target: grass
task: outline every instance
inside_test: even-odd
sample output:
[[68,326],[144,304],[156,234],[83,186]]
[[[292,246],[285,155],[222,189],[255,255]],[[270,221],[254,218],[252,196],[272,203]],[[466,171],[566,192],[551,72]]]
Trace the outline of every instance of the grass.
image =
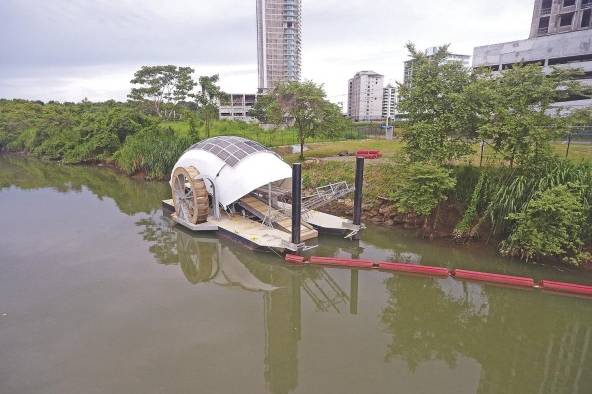
[[[213,121],[210,131],[210,137],[223,135],[230,136],[239,136],[256,141],[266,146],[271,147],[294,145],[298,144],[297,132],[294,128],[290,128],[279,130],[264,130],[256,124],[235,121],[223,120],[223,121]],[[360,134],[355,130],[346,130],[334,136],[318,135],[313,137],[307,138],[307,143],[324,142],[330,141],[360,139]],[[162,126],[171,128],[179,135],[188,136],[190,133],[189,123],[181,121],[170,122],[162,122]],[[197,130],[200,138],[206,138],[206,132],[204,126],[199,126]]]
[[[384,158],[391,158],[399,154],[402,149],[402,143],[398,141],[391,141],[376,139],[367,139],[365,140],[356,140],[336,141],[328,143],[307,143],[309,150],[305,152],[305,157],[310,158],[322,158],[338,156],[340,152],[347,152],[354,155],[357,150],[380,150]],[[284,159],[289,162],[293,162],[298,160],[299,154],[288,153],[283,155]]]

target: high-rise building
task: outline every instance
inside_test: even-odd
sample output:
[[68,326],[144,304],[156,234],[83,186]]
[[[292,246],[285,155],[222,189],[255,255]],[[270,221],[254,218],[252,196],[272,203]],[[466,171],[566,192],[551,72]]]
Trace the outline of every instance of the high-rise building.
[[389,84],[383,90],[382,118],[388,120],[392,120],[395,118],[396,110],[397,98],[396,93],[396,89],[393,85]]
[[300,80],[301,66],[301,0],[256,0],[258,61],[259,91],[263,92],[273,88],[280,82],[295,81]]
[[372,71],[359,71],[353,78],[349,80],[348,91],[348,116],[355,121],[378,121],[382,119],[383,101],[383,93],[384,95],[383,84],[384,76]]
[[531,24],[530,38],[589,29],[592,27],[591,23],[592,19],[592,0],[535,0],[532,23]]
[[[455,62],[461,63],[464,67],[470,67],[471,56],[469,55],[456,54],[450,53],[444,62],[445,64]],[[412,78],[413,70],[413,60],[408,60],[404,62],[404,84],[409,84]],[[425,50],[425,54],[428,58],[432,58],[438,51],[438,47],[431,47]]]
[[[581,83],[588,86],[592,85],[592,33],[591,22],[592,0],[535,0],[530,38],[528,39],[482,46],[474,48],[473,61],[473,67],[487,67],[495,72],[510,68],[515,64],[540,64],[546,72],[550,72],[553,67],[566,68],[577,68],[582,70]],[[560,103],[554,105],[567,111],[592,106],[592,99],[585,96],[573,96],[567,101]]]

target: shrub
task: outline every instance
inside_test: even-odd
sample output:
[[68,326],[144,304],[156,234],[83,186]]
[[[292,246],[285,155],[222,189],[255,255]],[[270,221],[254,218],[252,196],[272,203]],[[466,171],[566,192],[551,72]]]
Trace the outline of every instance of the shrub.
[[508,219],[515,222],[515,226],[508,239],[501,243],[500,250],[505,255],[519,256],[527,261],[539,257],[555,257],[576,265],[586,257],[581,254],[582,244],[582,231],[585,218],[583,205],[578,192],[573,192],[573,185],[560,185],[539,193],[533,198],[522,212],[509,215]]
[[451,175],[450,171],[440,166],[434,164],[422,162],[415,163],[399,166],[399,173],[394,181],[395,187],[390,196],[397,202],[398,209],[403,212],[412,212],[421,215],[427,216],[443,201],[447,199],[447,193],[456,186],[456,181]]

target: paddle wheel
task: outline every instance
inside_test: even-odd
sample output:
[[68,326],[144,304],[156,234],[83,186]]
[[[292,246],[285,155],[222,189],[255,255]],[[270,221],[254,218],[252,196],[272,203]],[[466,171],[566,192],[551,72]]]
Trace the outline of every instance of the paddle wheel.
[[198,170],[192,166],[187,167],[176,167],[173,173],[171,185],[176,217],[192,224],[206,223],[209,213],[209,203],[208,194],[205,183]]

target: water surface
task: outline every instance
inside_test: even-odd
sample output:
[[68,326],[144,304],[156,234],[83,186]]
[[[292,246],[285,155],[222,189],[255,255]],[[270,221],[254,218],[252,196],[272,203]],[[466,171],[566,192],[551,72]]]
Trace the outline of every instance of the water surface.
[[[288,267],[274,253],[256,253],[216,236],[195,235],[174,226],[159,210],[161,200],[169,194],[167,183],[146,183],[121,176],[107,169],[59,166],[22,158],[0,157],[0,393],[488,393],[592,393],[592,300],[459,281],[354,270]],[[591,274],[523,264],[496,256],[493,251],[482,247],[452,248],[447,243],[426,243],[408,233],[371,227],[357,244],[334,237],[322,237],[315,254],[394,260],[591,283]]]

